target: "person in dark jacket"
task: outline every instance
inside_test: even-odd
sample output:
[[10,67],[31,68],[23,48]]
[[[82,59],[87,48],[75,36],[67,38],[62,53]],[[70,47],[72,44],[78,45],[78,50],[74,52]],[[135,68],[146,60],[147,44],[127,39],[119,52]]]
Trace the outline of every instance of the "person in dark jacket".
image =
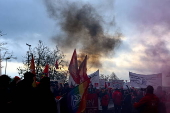
[[65,82],[64,87],[61,93],[62,99],[60,101],[60,109],[61,113],[69,113],[69,110],[67,106],[68,105],[67,96],[68,94],[71,90],[71,88],[69,88],[69,84],[67,82],[66,84]]
[[36,97],[37,99],[36,98],[37,102],[37,113],[56,113],[57,111],[57,107],[54,95],[53,94],[50,89],[50,78],[48,77],[43,77],[40,81],[40,82],[37,88],[36,89],[36,95],[37,93]]
[[[35,113],[36,106],[35,102],[36,104],[36,99],[35,90],[32,85],[33,81],[33,78],[36,76],[30,72],[26,72],[24,75],[24,79],[17,83],[17,87],[16,87],[14,92],[13,95],[13,99],[12,101],[13,105],[14,109],[13,107],[13,112],[21,113],[26,112],[31,113]],[[23,109],[19,109],[18,111],[18,107],[22,108]],[[26,111],[23,111],[24,110]]]
[[134,108],[136,108],[140,110],[140,113],[159,113],[159,99],[154,93],[153,95],[154,88],[152,86],[148,86],[146,90],[146,94],[139,102],[135,103],[134,104]]
[[11,96],[10,91],[8,87],[9,87],[10,79],[11,81],[10,77],[9,77],[6,75],[1,75],[0,78],[0,113],[6,113],[10,112],[11,107],[10,109],[10,107],[11,103],[10,105],[11,101]]
[[17,76],[16,75],[10,84],[9,87],[11,92],[13,92],[15,89],[17,85],[17,84],[20,80],[21,79]]
[[131,103],[132,101],[132,97],[130,91],[129,92],[128,90],[124,92],[124,98],[122,108],[122,113],[132,113],[132,107]]

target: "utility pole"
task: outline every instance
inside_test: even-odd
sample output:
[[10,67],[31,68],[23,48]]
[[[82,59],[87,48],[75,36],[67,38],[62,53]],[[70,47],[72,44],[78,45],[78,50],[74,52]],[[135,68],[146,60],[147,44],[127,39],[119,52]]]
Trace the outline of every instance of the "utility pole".
[[29,68],[29,61],[30,51],[31,47],[30,49],[31,45],[26,43],[27,46],[29,46],[29,51],[27,51],[28,55],[28,65],[27,72]]

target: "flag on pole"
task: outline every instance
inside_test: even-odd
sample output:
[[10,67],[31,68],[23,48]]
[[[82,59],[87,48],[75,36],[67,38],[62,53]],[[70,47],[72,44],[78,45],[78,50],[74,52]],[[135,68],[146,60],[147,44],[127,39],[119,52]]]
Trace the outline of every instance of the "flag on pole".
[[[32,74],[36,75],[35,71],[35,67],[33,54],[31,55],[32,57],[30,65],[30,69],[31,73],[34,73]],[[34,80],[32,84],[33,87],[36,87],[36,77],[35,75]]]
[[58,61],[56,59],[55,68],[58,69],[59,69],[58,65]]
[[45,76],[49,77],[49,65],[47,63],[43,72],[45,75]]
[[31,73],[36,74],[35,71],[35,67],[33,54],[30,56],[32,57],[30,65],[30,69]]
[[72,56],[69,66],[69,68],[68,69],[71,76],[75,82],[76,84],[80,84],[80,78],[78,72],[78,67],[77,58],[76,49],[75,49]]
[[69,109],[69,113],[80,113],[84,112],[84,111],[86,107],[86,102],[87,90],[89,86],[90,80],[91,79],[87,79],[87,80],[74,88],[68,93],[67,98],[67,102],[69,102],[68,105]]
[[84,60],[83,61],[80,65],[79,69],[80,83],[81,83],[87,80],[88,79],[87,72],[87,55],[86,55]]

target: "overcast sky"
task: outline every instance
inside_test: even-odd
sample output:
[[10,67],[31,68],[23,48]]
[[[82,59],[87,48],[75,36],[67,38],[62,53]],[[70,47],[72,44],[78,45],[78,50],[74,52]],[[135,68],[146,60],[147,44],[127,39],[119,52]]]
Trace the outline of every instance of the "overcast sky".
[[[34,47],[38,44],[38,40],[42,40],[44,44],[49,46],[50,48],[54,48],[56,44],[63,45],[56,42],[61,42],[63,29],[61,22],[65,17],[60,14],[52,14],[57,13],[65,9],[69,9],[67,4],[75,4],[76,7],[80,8],[86,4],[87,4],[94,8],[98,17],[102,18],[101,24],[104,34],[113,35],[113,31],[118,31],[123,34],[120,45],[115,47],[112,51],[110,50],[108,55],[102,56],[100,59],[102,66],[98,68],[94,67],[89,69],[88,74],[89,74],[99,69],[102,74],[110,75],[113,71],[120,78],[124,80],[129,80],[128,71],[141,74],[150,74],[163,73],[164,79],[170,79],[166,76],[170,74],[169,70],[170,66],[168,63],[170,58],[169,55],[169,49],[170,51],[169,43],[170,29],[169,31],[170,21],[170,0],[144,0],[140,1],[134,0],[81,0],[67,0],[67,2],[62,2],[62,0],[47,0],[49,1],[41,0],[0,0],[0,29],[5,35],[0,38],[0,42],[5,42],[9,43],[5,46],[18,58],[16,59],[9,59],[7,69],[7,75],[14,76],[18,75],[16,67],[22,66],[23,55],[24,57],[28,49],[27,43]],[[74,46],[67,47],[61,46],[58,48],[67,55],[65,60],[70,61],[73,50],[76,48],[78,52],[82,50],[78,45]],[[2,73],[4,73],[5,68],[5,63],[3,60],[2,65]]]

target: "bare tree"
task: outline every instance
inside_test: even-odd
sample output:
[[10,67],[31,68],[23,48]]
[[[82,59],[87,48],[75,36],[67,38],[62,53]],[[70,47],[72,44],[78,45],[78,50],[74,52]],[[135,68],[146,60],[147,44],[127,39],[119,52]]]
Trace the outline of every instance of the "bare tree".
[[108,75],[100,74],[99,78],[100,76],[100,79],[105,79],[105,81],[114,80],[119,80],[119,79],[113,71],[111,75]]
[[[4,46],[8,44],[5,42],[0,42],[0,76],[1,74],[1,68],[3,68],[3,65],[2,67],[1,63],[3,60],[12,59],[17,59],[17,58],[13,56],[13,53],[8,51],[7,47]],[[0,37],[4,35],[5,35],[7,34],[3,34],[1,30],[0,33]]]
[[99,78],[101,79],[105,79],[105,81],[109,81],[109,75],[100,74]]
[[[56,46],[54,50],[52,50],[46,46],[45,46],[41,40],[39,40],[38,46],[32,49],[29,44],[26,45],[29,45],[29,51],[27,51],[26,55],[23,62],[24,66],[22,67],[17,68],[20,76],[23,76],[23,73],[27,72],[25,71],[30,71],[30,64],[31,56],[33,53],[35,65],[36,76],[38,80],[44,75],[43,71],[45,67],[46,64],[49,64],[49,76],[51,80],[59,80],[63,79],[66,80],[68,72],[67,70],[64,70],[64,66],[68,65],[66,64],[68,63],[64,61],[65,55],[59,50],[57,46]],[[59,69],[56,69],[55,64],[57,60],[59,67]]]
[[109,79],[114,80],[119,80],[119,79],[113,71],[112,73],[109,77]]

